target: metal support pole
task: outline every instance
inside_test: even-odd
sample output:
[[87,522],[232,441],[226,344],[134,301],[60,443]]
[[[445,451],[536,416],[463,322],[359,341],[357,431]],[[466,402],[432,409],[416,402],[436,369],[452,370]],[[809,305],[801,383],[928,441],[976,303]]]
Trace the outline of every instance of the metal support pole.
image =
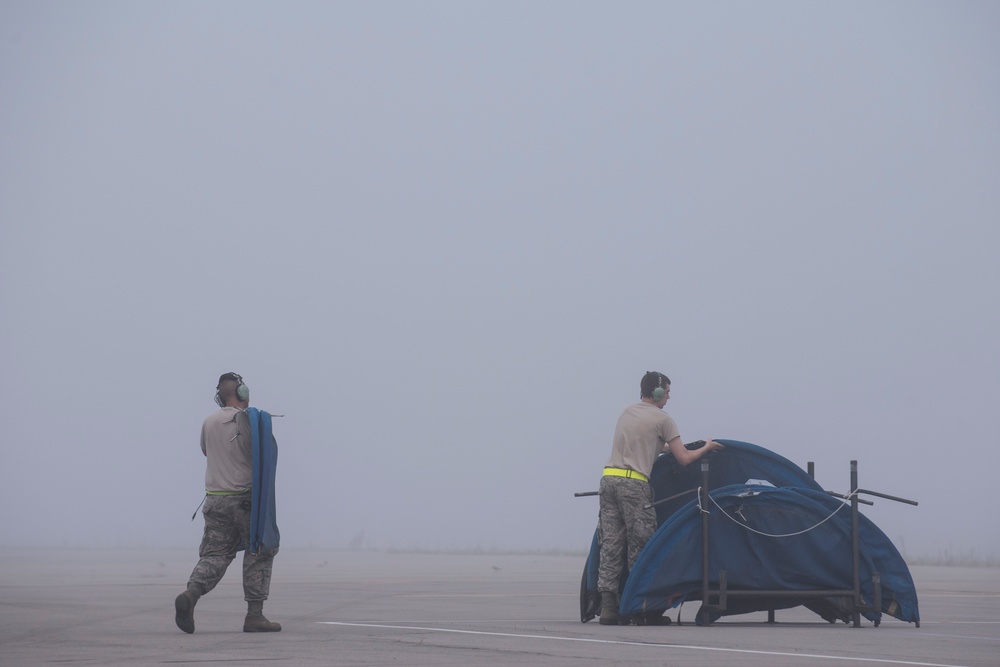
[[851,529],[854,601],[853,618],[853,627],[860,627],[861,594],[860,590],[859,541],[859,520],[858,497],[857,491],[858,487],[858,466],[856,460],[851,460],[850,465],[851,513]]
[[873,495],[878,497],[895,501],[916,506],[919,505],[917,501],[910,500],[899,497],[865,489],[858,489],[858,494],[864,494]]
[[708,491],[709,465],[708,461],[703,459],[701,463],[701,471],[702,479],[700,495],[702,527],[702,567],[703,572],[702,583],[703,601],[702,608],[702,622],[704,626],[708,625],[711,616],[708,609],[710,604],[709,593],[709,517],[708,512],[709,496]]
[[[874,613],[879,614],[882,608],[881,587],[881,578],[878,572],[872,572],[873,598],[873,604],[872,606]],[[874,623],[875,627],[879,627],[880,621],[876,620]]]
[[657,500],[650,504],[642,506],[645,510],[673,500],[698,491],[698,489],[689,489],[689,490],[658,500]]

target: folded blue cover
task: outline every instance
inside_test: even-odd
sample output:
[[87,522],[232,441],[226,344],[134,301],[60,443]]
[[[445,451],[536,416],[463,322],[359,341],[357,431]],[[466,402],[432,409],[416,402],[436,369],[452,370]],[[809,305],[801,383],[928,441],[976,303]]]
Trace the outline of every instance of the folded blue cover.
[[277,444],[272,432],[272,416],[267,412],[250,407],[246,410],[249,420],[252,438],[252,500],[250,534],[248,549],[253,555],[258,555],[276,552],[279,546],[280,536],[276,523],[275,498],[275,480],[277,457]]

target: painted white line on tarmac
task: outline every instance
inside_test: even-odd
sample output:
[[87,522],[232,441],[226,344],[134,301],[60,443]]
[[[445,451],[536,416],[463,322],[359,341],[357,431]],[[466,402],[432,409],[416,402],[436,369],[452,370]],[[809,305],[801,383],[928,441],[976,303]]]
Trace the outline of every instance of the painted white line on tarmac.
[[930,624],[931,625],[996,625],[1000,624],[1000,621],[931,621],[929,622],[921,621],[922,626]]
[[1000,637],[967,636],[953,634],[933,633],[924,632],[920,631],[914,635],[914,638],[938,638],[959,639],[973,641],[977,641],[1000,642]]
[[1000,597],[1000,593],[928,593],[930,594],[921,593],[920,598],[993,598]]
[[404,625],[393,625],[328,621],[317,623],[331,625],[401,630],[411,630],[446,633],[526,639],[537,639],[558,641],[577,642],[693,650],[799,658],[810,658],[913,666],[918,667],[968,667],[953,663],[934,663],[873,658],[851,657],[817,654],[795,653],[738,649],[688,645],[586,638],[479,631],[424,627]]

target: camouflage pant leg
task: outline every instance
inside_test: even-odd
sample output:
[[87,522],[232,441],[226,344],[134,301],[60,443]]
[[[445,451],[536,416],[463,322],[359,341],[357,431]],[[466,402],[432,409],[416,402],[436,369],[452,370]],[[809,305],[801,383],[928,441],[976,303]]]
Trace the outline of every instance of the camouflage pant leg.
[[653,508],[643,509],[653,501],[652,490],[648,483],[633,479],[605,476],[600,483],[600,509],[598,535],[600,546],[600,563],[598,573],[598,591],[618,591],[620,579],[626,568],[631,569],[638,555],[656,529],[656,514]]
[[[189,584],[197,584],[204,594],[210,592],[220,581],[238,551],[245,551],[249,540],[251,497],[249,493],[233,496],[207,496],[203,509],[205,528],[199,552],[200,559],[191,574]],[[243,579],[245,600],[266,600],[268,595],[274,553],[257,557],[245,552],[243,564]]]
[[243,586],[246,600],[267,600],[269,592],[273,560],[278,551],[277,547],[269,552],[262,551],[257,555],[252,554],[249,550],[245,550],[243,562]]

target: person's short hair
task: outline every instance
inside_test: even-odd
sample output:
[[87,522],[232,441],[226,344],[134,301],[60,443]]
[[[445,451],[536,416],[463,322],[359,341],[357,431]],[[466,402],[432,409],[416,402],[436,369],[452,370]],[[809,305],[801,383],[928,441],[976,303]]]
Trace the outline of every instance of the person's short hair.
[[640,383],[641,398],[651,397],[654,390],[659,387],[667,388],[671,383],[670,379],[665,375],[656,371],[649,371],[644,374]]
[[[217,392],[220,404],[225,406],[232,398],[241,399],[237,392],[240,386],[245,384],[241,376],[237,373],[229,372],[221,375],[217,386]],[[250,392],[246,391],[247,395]]]

